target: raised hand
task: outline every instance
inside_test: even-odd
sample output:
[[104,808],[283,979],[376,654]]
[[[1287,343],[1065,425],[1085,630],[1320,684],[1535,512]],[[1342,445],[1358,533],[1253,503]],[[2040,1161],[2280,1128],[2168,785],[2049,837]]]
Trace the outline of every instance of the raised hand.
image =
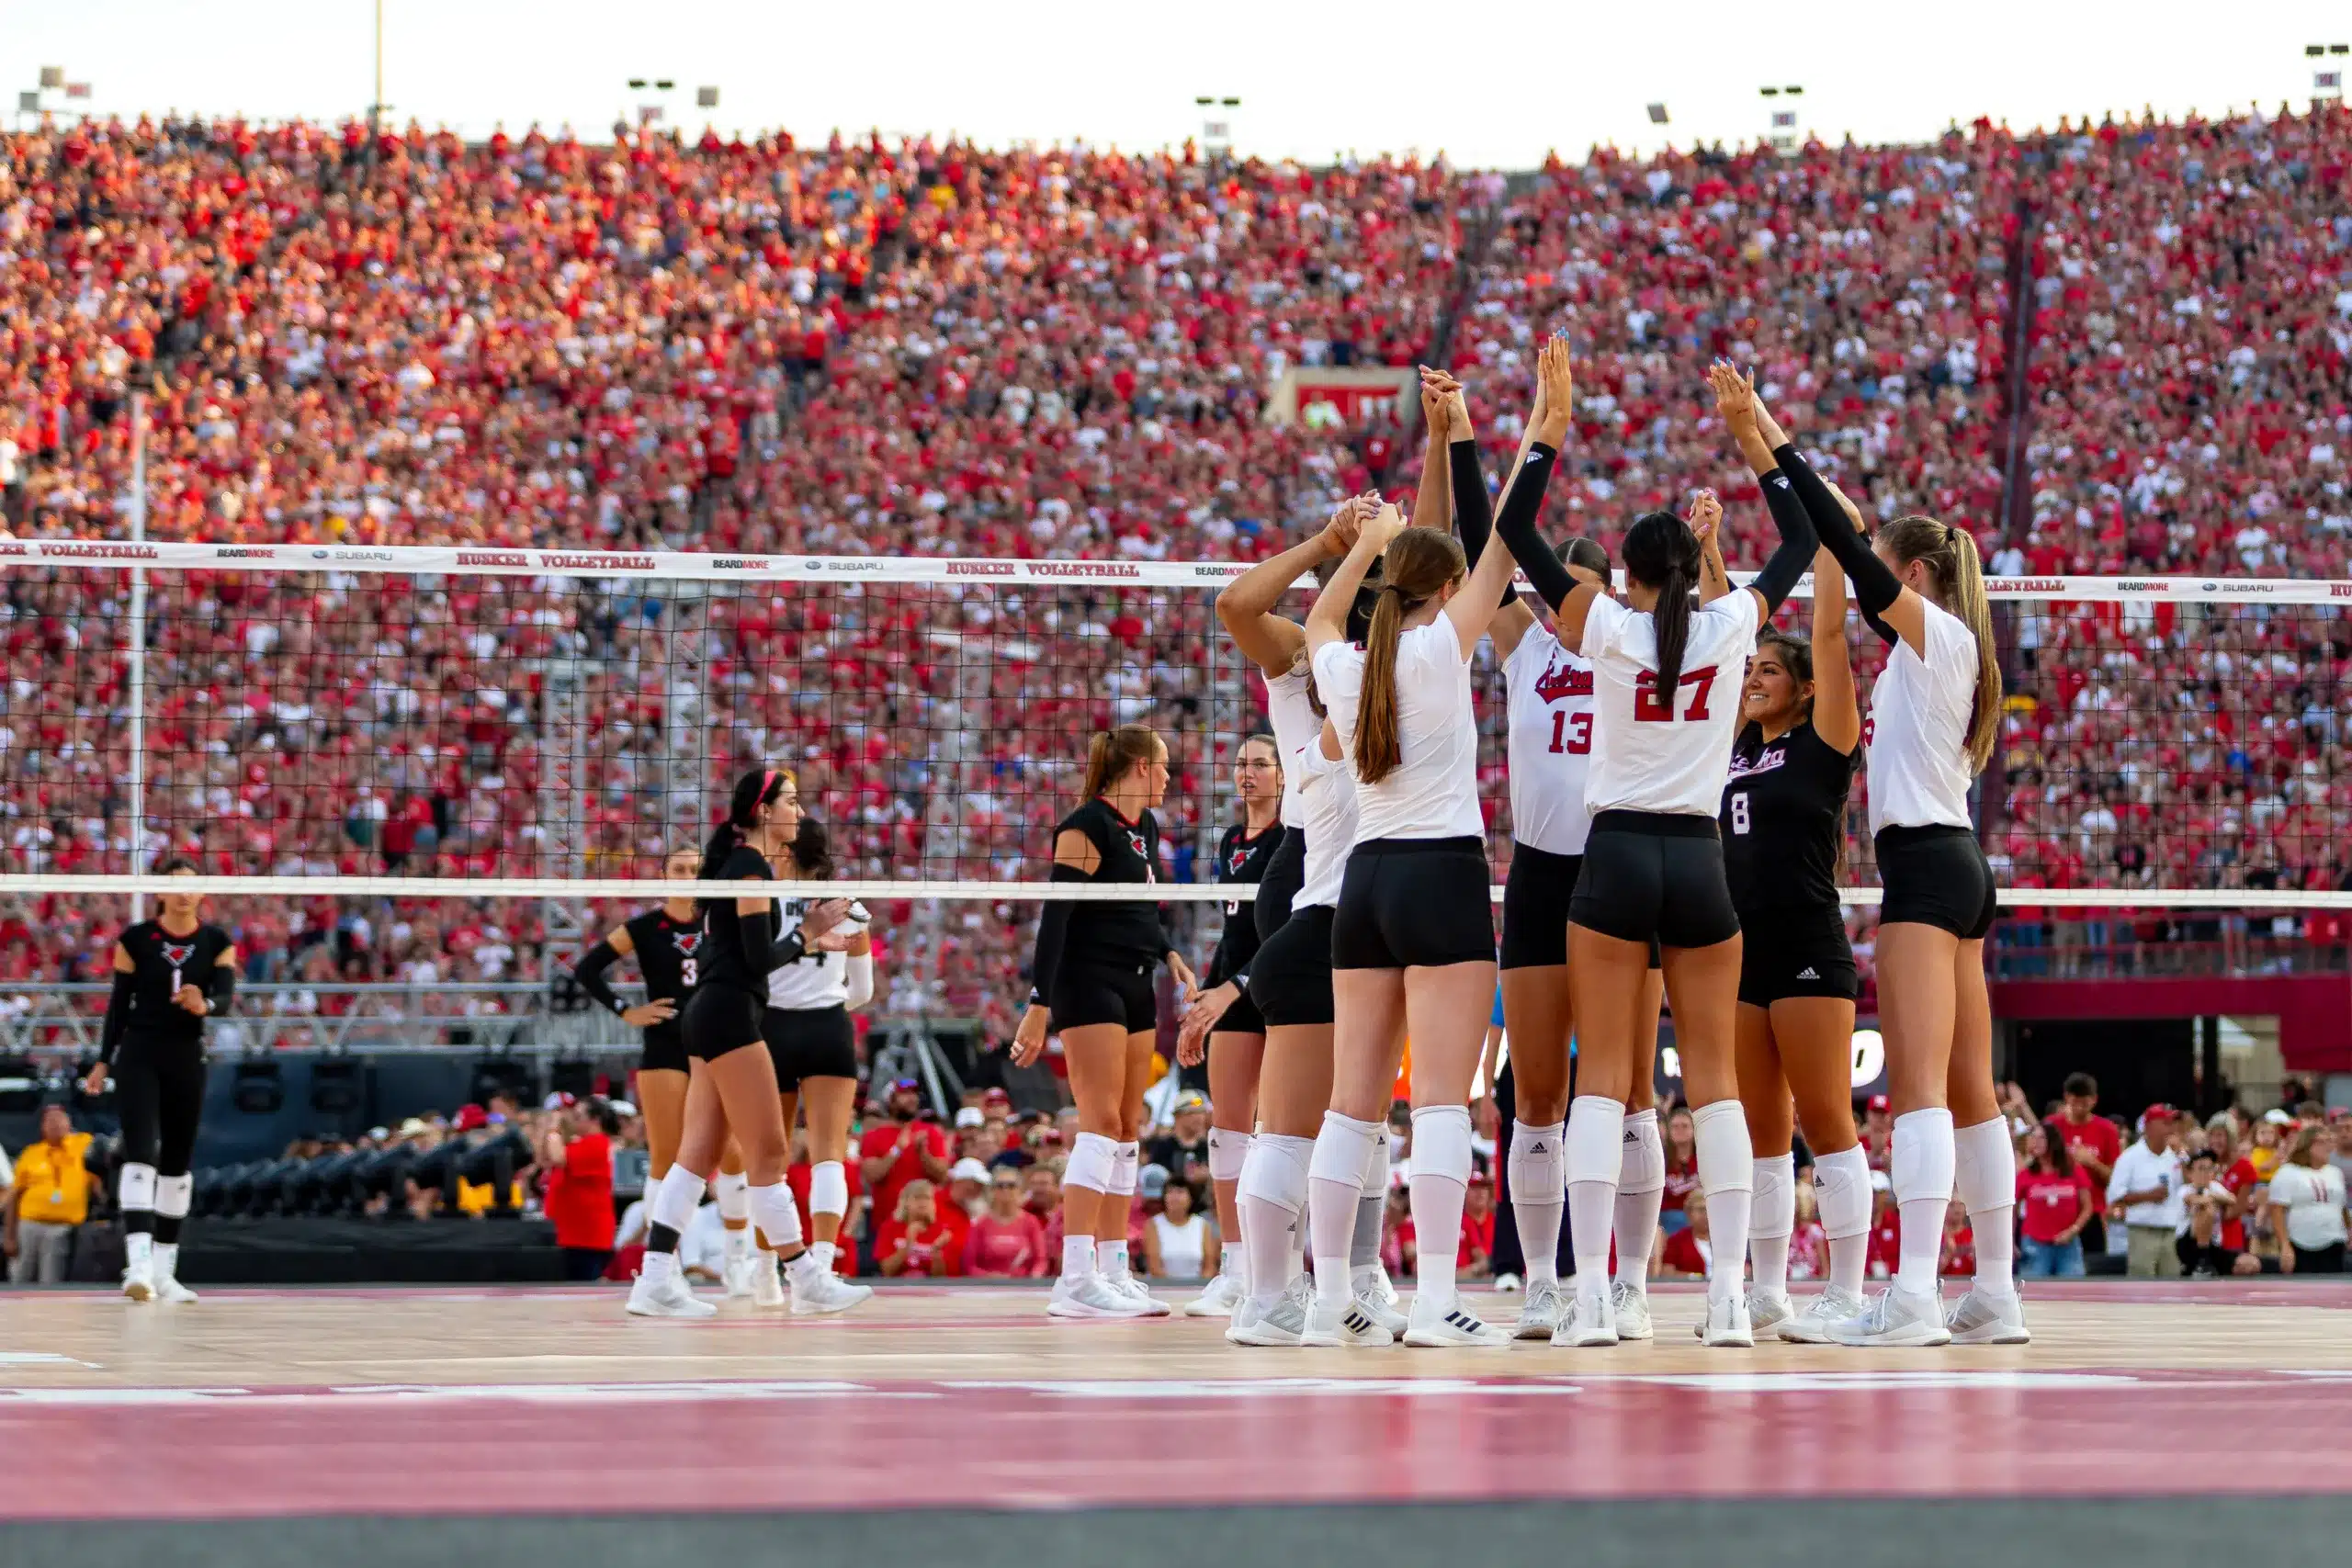
[[1708,378],[1715,396],[1718,409],[1736,436],[1756,432],[1761,410],[1751,382],[1727,361],[1718,359],[1709,367]]
[[1376,513],[1363,524],[1360,537],[1371,541],[1375,552],[1384,550],[1407,525],[1404,514],[1394,502],[1383,502]]
[[1442,441],[1450,436],[1450,415],[1444,389],[1436,383],[1442,374],[1424,365],[1419,368],[1420,378],[1419,397],[1425,427],[1433,438]]
[[1537,421],[1544,428],[1538,435],[1547,445],[1556,446],[1566,432],[1574,405],[1572,354],[1565,338],[1555,333],[1545,342],[1538,355]]
[[1833,482],[1825,481],[1826,487],[1843,511],[1858,534],[1868,534],[1868,528],[1861,513],[1857,505]]
[[1711,490],[1701,490],[1694,495],[1688,515],[1688,522],[1703,548],[1716,536],[1722,515],[1720,498]]

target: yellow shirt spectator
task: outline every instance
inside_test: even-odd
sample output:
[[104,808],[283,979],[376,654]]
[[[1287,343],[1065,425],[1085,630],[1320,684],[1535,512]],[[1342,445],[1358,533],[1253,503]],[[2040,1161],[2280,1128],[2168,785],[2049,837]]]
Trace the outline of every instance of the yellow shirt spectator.
[[47,1224],[78,1225],[86,1220],[95,1180],[83,1161],[93,1140],[92,1134],[69,1132],[58,1145],[37,1141],[19,1152],[14,1171],[19,1220]]
[[[472,1183],[460,1177],[458,1180],[458,1211],[463,1214],[476,1216],[487,1213],[493,1206],[495,1185],[490,1182]],[[518,1210],[523,1204],[523,1186],[518,1179],[510,1185],[510,1204]]]

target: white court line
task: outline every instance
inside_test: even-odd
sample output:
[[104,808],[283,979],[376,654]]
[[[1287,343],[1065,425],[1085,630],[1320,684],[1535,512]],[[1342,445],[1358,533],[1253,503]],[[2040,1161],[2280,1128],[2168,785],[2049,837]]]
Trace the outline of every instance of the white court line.
[[941,1387],[960,1391],[1023,1392],[1058,1397],[1112,1399],[1160,1398],[1250,1398],[1306,1394],[1510,1395],[1569,1395],[1583,1391],[1566,1382],[1529,1380],[1494,1382],[1466,1379],[1298,1379],[1208,1380],[962,1381],[942,1382]]
[[0,1364],[19,1365],[59,1365],[95,1369],[100,1364],[78,1359],[60,1353],[34,1351],[18,1351],[0,1350]]
[[550,1404],[660,1402],[718,1403],[808,1398],[934,1399],[940,1394],[925,1389],[887,1389],[848,1382],[754,1382],[467,1385],[355,1385],[309,1389],[195,1388],[86,1388],[0,1389],[0,1414],[20,1407],[94,1406],[135,1407],[188,1405],[384,1403],[429,1404],[492,1401]]

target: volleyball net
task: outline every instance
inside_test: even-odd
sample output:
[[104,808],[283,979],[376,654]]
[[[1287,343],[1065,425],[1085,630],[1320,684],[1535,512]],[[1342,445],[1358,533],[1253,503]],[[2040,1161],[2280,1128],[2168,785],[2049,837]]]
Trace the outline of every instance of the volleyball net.
[[[1265,728],[1262,683],[1216,624],[1215,593],[1246,568],[1228,562],[887,558],[419,547],[0,541],[0,629],[8,666],[0,708],[0,892],[34,943],[115,926],[173,859],[191,863],[225,922],[483,923],[551,959],[607,921],[665,897],[664,855],[705,840],[741,771],[786,766],[832,842],[838,880],[910,930],[900,953],[948,990],[1011,989],[1040,899],[1118,894],[1044,881],[1053,824],[1077,802],[1090,735],[1122,721],[1151,724],[1170,746],[1163,896],[1204,957],[1231,890],[1209,886],[1219,835],[1239,814],[1231,767],[1240,739]],[[2352,582],[2037,577],[1992,581],[2009,694],[2000,749],[1982,791],[1980,829],[2011,906],[2031,910],[2342,911],[2352,845]],[[1483,780],[1499,882],[1510,842],[1499,671],[1480,652]],[[1860,787],[1849,818],[1849,903],[1876,901]],[[1876,639],[1855,638],[1866,708]],[[1804,588],[1781,624],[1808,625]],[[1303,616],[1313,582],[1301,582],[1285,606]]]

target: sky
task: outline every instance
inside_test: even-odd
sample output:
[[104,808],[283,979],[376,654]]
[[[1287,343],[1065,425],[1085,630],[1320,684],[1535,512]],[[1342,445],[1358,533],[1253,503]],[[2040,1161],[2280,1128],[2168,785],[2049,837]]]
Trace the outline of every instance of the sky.
[[[1858,0],[1680,0],[1680,4],[1541,5],[1520,0],[1328,3],[1212,0],[1189,7],[1125,1],[644,4],[642,0],[382,0],[384,89],[396,118],[485,135],[500,120],[517,135],[533,119],[602,140],[616,118],[658,96],[628,89],[628,77],[674,78],[671,122],[730,130],[960,131],[988,143],[1088,141],[1135,150],[1173,144],[1200,130],[1199,94],[1242,98],[1231,131],[1241,152],[1323,163],[1338,152],[1447,153],[1458,166],[1521,168],[1603,141],[1646,152],[1666,141],[1752,140],[1768,124],[1759,85],[1803,85],[1799,126],[1826,136],[1906,141],[1984,114],[2019,129],[2151,105],[2170,116],[2309,100],[2308,43],[2352,42],[2352,10],[2336,0],[2258,0],[2229,6],[2075,0],[1981,0],[1934,6]],[[84,107],[100,114],[165,110],[334,120],[364,109],[373,96],[373,5],[362,0],[0,0],[0,112],[50,64],[95,89]],[[697,85],[720,88],[714,114],[694,108]],[[1651,126],[1644,106],[1665,102],[1670,124]]]

